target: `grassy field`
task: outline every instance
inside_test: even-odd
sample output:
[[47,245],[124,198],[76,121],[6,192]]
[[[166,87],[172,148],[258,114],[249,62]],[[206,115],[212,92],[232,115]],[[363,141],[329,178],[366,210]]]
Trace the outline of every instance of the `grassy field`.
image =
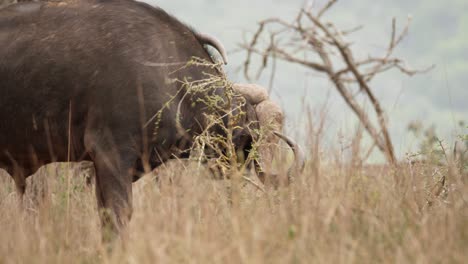
[[[308,164],[303,174],[297,176],[293,185],[276,189],[266,187],[264,191],[247,181],[232,185],[230,181],[212,180],[207,172],[192,165],[176,165],[160,172],[160,180],[157,184],[149,175],[134,185],[134,213],[125,241],[115,243],[112,250],[101,244],[100,228],[93,188],[85,185],[83,177],[76,173],[70,173],[67,165],[60,165],[58,169],[50,166],[42,170],[41,176],[36,175],[34,188],[30,188],[24,210],[20,210],[12,181],[5,174],[0,176],[0,263],[237,263],[468,263],[468,192],[467,177],[445,167],[427,164],[402,165],[397,170],[381,166],[361,167],[332,162],[326,165]],[[39,195],[37,186],[44,188],[42,203],[39,207],[28,201]],[[446,176],[446,187],[439,186],[439,178]]]

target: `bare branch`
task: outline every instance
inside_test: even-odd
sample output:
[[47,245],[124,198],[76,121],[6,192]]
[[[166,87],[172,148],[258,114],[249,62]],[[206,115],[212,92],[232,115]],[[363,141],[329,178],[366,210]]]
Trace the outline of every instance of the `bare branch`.
[[337,1],[338,0],[330,0],[318,13],[317,17],[319,18],[331,8]]
[[[398,33],[396,19],[392,20],[391,32],[388,46],[382,56],[369,56],[363,59],[355,59],[351,47],[351,43],[344,38],[361,29],[361,26],[342,31],[331,22],[322,21],[322,17],[338,0],[329,0],[326,5],[315,14],[311,8],[305,8],[301,9],[293,22],[288,22],[279,18],[272,18],[262,21],[250,44],[242,46],[247,52],[247,58],[245,64],[245,72],[247,77],[249,71],[248,67],[252,58],[252,54],[259,54],[262,58],[262,63],[257,73],[257,78],[267,66],[268,58],[279,59],[304,66],[318,72],[323,73],[328,77],[347,104],[357,116],[365,129],[373,139],[375,144],[386,156],[390,163],[395,164],[396,160],[391,139],[387,127],[385,112],[370,86],[371,82],[375,76],[392,69],[396,69],[409,76],[430,71],[434,66],[421,70],[410,69],[402,59],[393,56],[394,51],[408,34],[411,18],[409,18],[404,28]],[[359,87],[371,104],[378,121],[374,124],[363,107],[356,100],[352,92],[352,87]],[[266,34],[264,29],[271,26],[276,30],[270,34],[269,44],[263,47],[258,47],[259,38]],[[313,59],[306,59],[300,54],[314,54]],[[337,61],[342,62],[340,67],[337,71],[334,65]],[[289,39],[288,43],[280,43],[277,39]]]
[[[263,31],[265,23],[260,23],[260,25],[257,31],[254,35],[250,44],[250,47],[255,47],[258,41],[258,39],[260,35]],[[249,66],[251,61],[252,52],[249,50],[248,52],[246,61],[244,63],[244,74],[246,78],[246,79],[250,80],[249,73],[248,75],[249,70]]]
[[318,63],[312,62],[302,59],[300,59],[291,55],[285,51],[279,48],[275,47],[273,50],[275,54],[279,55],[278,57],[288,61],[291,62],[303,65],[304,66],[308,67],[321,72],[327,72],[330,70],[326,65],[322,65]]

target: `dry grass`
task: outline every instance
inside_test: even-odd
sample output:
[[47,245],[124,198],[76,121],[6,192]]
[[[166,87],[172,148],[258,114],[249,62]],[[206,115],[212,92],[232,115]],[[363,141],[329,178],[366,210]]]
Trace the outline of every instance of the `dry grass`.
[[[405,166],[395,171],[381,166],[370,168],[350,167],[345,164],[327,164],[314,171],[310,163],[292,186],[276,190],[268,189],[264,194],[248,182],[243,183],[238,194],[229,182],[212,180],[204,170],[192,165],[183,166],[179,164],[161,172],[161,179],[156,185],[150,176],[134,185],[134,213],[126,241],[115,245],[111,252],[100,243],[100,231],[93,190],[85,186],[81,176],[73,175],[72,188],[67,188],[67,171],[65,167],[56,174],[46,169],[43,173],[48,173],[48,195],[39,209],[28,205],[24,211],[19,209],[12,182],[4,175],[0,175],[0,263],[377,263],[465,263],[468,259],[468,187],[466,177],[450,173],[444,168],[429,165]],[[440,175],[447,176],[447,190],[438,197],[431,197],[430,191]],[[239,197],[239,203],[232,203],[232,197]],[[393,181],[395,175],[402,181],[397,184]],[[67,196],[72,200],[67,209]],[[426,205],[429,198],[433,206]]]

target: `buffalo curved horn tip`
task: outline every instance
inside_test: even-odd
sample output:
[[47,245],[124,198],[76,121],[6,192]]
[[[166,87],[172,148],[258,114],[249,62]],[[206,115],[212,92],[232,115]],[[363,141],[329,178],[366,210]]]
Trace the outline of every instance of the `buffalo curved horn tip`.
[[[297,143],[292,139],[286,136],[279,132],[275,131],[273,131],[274,134],[281,139],[285,141],[292,150],[294,154],[295,158],[295,164],[300,171],[304,170],[305,164],[305,156],[303,151]],[[293,170],[291,166],[290,171]]]
[[225,65],[228,63],[227,56],[224,46],[218,39],[213,36],[203,33],[196,33],[197,37],[202,43],[203,44],[209,45],[213,47],[218,51],[222,58]]

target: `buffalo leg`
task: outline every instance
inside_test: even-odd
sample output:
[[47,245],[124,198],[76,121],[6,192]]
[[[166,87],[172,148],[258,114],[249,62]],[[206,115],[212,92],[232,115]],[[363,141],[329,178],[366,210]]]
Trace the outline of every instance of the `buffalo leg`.
[[103,237],[103,241],[111,241],[116,235],[120,235],[130,220],[132,212],[132,180],[134,167],[137,156],[132,148],[123,146],[126,144],[117,144],[114,142],[126,142],[129,140],[117,140],[109,133],[98,133],[88,132],[85,138],[85,144],[90,152],[95,167],[96,195],[98,207],[102,225]]
[[9,160],[10,165],[2,167],[13,179],[15,184],[19,199],[21,201],[26,189],[26,173],[25,169],[21,166],[10,156],[9,155],[10,162]]
[[20,167],[15,166],[14,168],[10,167],[4,167],[0,166],[0,168],[5,170],[4,171],[8,174],[8,176],[12,178],[16,188],[18,206],[21,210],[23,207],[23,198],[25,191],[26,187],[26,183],[25,179],[24,172]]
[[21,200],[24,194],[25,194],[26,186],[26,177],[23,169],[18,167],[14,167],[16,168],[11,172],[11,176],[13,177],[17,191],[19,195],[19,196]]
[[130,159],[123,153],[116,154],[112,153],[101,153],[97,152],[94,160],[96,172],[96,196],[102,225],[103,237],[104,242],[112,240],[114,236],[121,234],[124,229],[130,220],[132,213],[132,176],[131,172],[134,161]]

